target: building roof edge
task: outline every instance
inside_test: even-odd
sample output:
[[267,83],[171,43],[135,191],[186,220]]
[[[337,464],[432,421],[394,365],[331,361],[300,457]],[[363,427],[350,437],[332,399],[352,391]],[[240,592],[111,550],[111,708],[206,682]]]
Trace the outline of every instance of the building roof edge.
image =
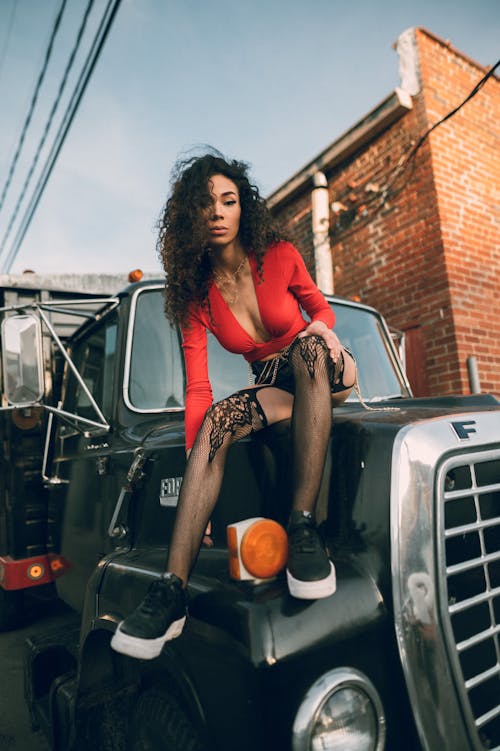
[[[415,32],[421,32],[439,44],[448,49],[456,55],[483,72],[486,73],[490,70],[493,65],[483,65],[460,50],[453,45],[450,40],[446,40],[425,28],[423,27],[415,27]],[[500,82],[500,76],[493,74],[493,78]]]
[[298,193],[302,191],[304,186],[317,171],[328,171],[352,154],[356,150],[374,138],[379,133],[404,115],[413,106],[411,96],[402,89],[396,88],[393,92],[338,138],[334,141],[313,160],[307,164],[268,196],[267,203],[271,209],[285,203]]

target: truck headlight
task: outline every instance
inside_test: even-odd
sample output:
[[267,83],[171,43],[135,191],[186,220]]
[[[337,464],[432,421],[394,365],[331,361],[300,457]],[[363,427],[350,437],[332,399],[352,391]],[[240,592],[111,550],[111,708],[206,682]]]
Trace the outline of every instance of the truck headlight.
[[385,744],[386,730],[384,713],[380,697],[370,680],[362,673],[352,668],[337,668],[326,673],[313,684],[302,701],[296,716],[293,728],[293,751],[383,751]]

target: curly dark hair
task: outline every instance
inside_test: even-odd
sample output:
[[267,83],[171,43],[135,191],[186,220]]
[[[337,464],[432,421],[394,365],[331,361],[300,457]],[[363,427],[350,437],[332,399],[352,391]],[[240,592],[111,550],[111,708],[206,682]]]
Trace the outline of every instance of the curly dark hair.
[[232,180],[238,188],[241,207],[239,237],[245,251],[254,253],[257,259],[259,275],[262,275],[262,259],[269,246],[285,238],[275,223],[264,200],[260,195],[257,187],[250,182],[248,175],[249,166],[241,161],[226,159],[219,151],[213,150],[209,153],[178,161],[172,173],[171,184],[171,194],[164,207],[158,223],[159,232],[157,250],[166,273],[165,310],[168,319],[173,323],[185,324],[190,304],[195,303],[208,308],[208,291],[212,278],[212,267],[209,255],[208,228],[202,212],[212,204],[208,181],[213,175],[220,174]]

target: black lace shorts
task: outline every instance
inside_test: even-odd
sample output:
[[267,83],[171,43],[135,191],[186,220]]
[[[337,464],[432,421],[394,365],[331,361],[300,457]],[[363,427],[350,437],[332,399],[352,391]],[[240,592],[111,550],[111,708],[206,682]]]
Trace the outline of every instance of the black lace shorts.
[[[288,360],[289,348],[275,358],[264,361],[254,361],[251,365],[251,369],[255,380],[255,384],[264,385],[272,385],[285,391],[291,394],[295,394],[295,385],[293,372]],[[341,353],[341,361],[338,368],[332,364],[330,371],[330,384],[332,393],[338,393],[352,387],[351,385],[347,386],[343,382],[344,368],[344,359]],[[355,361],[354,357],[350,351],[344,347],[345,352]]]

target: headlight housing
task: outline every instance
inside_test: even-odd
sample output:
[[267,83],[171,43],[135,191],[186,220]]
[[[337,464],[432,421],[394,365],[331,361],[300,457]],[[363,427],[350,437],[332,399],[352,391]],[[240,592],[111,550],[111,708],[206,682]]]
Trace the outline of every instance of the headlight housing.
[[362,673],[352,668],[337,668],[326,673],[313,684],[302,701],[294,722],[292,743],[293,751],[383,751],[385,746],[386,730],[385,718],[381,700],[372,682]]

